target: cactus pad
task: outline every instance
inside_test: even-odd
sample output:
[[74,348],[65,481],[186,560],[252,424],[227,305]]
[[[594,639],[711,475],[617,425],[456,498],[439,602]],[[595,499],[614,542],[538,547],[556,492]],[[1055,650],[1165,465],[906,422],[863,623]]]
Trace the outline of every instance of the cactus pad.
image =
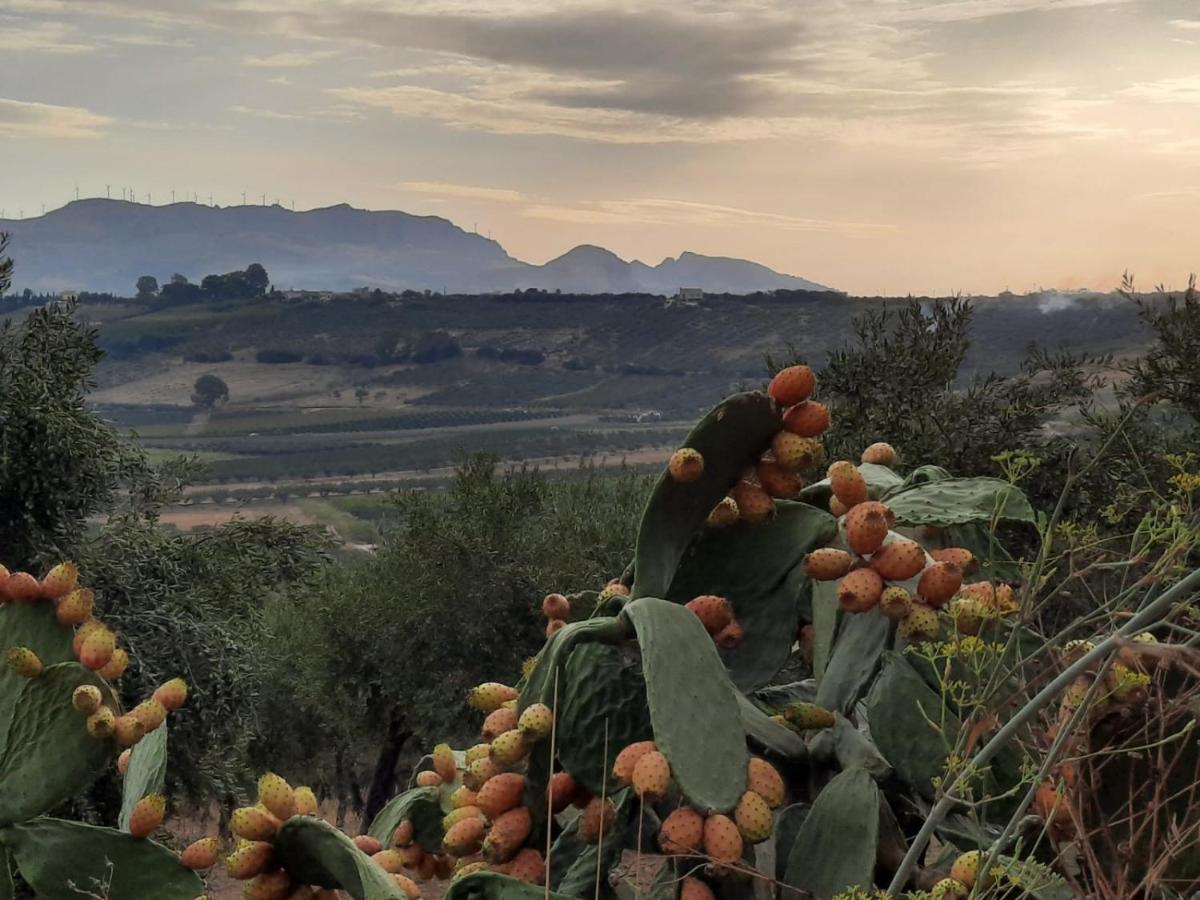
[[130,816],[136,803],[146,795],[163,793],[167,766],[167,725],[164,724],[147,735],[133,747],[122,785],[122,805],[119,818],[119,828],[128,832]]
[[888,494],[885,501],[895,514],[897,523],[903,525],[930,525],[942,527],[977,522],[987,523],[995,517],[1001,521],[1031,524],[1036,521],[1035,512],[1023,492],[1015,486],[1001,479],[986,477],[968,478],[944,478],[936,481],[904,487]]
[[440,849],[443,837],[442,820],[445,814],[440,798],[440,790],[434,787],[412,788],[397,796],[387,803],[371,823],[367,833],[378,840],[384,846],[390,846],[392,836],[400,822],[406,819],[412,821],[414,829],[414,840],[425,848]]
[[877,850],[881,793],[870,774],[863,769],[853,768],[841,773],[828,783],[816,798],[808,815],[800,827],[789,854],[784,880],[787,884],[821,897],[832,897],[853,886],[870,889],[873,885]]
[[295,816],[283,824],[275,839],[276,858],[298,882],[345,890],[356,900],[407,900],[406,895],[389,875],[340,831],[320,818],[308,816]]

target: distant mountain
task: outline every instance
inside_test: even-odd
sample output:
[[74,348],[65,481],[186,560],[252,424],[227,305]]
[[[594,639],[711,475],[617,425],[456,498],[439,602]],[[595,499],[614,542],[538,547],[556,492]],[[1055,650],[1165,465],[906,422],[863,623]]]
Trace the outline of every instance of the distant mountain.
[[391,211],[358,210],[345,204],[298,213],[276,206],[211,207],[192,203],[153,206],[117,200],[78,200],[36,218],[0,221],[0,230],[13,234],[11,252],[18,264],[14,288],[41,291],[81,289],[131,295],[137,277],[151,273],[162,282],[178,271],[197,283],[204,275],[241,269],[251,262],[263,263],[278,288],[346,290],[362,286],[475,293],[534,287],[576,293],[642,292],[673,295],[680,287],[698,287],[710,292],[745,293],[773,289],[830,290],[821,285],[744,260],[686,253],[653,266],[638,261],[626,262],[605,248],[583,245],[540,266],[514,259],[499,243],[467,231],[442,218]]

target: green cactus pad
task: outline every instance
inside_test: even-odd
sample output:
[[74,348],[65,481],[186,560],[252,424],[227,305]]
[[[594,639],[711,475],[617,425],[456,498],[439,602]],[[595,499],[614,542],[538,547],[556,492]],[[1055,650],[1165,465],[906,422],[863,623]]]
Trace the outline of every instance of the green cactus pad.
[[352,843],[350,838],[322,819],[310,816],[295,816],[285,822],[275,838],[276,859],[297,882],[344,890],[357,900],[406,900],[406,896],[393,879]]
[[814,736],[808,746],[814,760],[831,768],[842,770],[853,768],[864,768],[878,781],[883,782],[892,774],[893,768],[871,741],[846,718],[836,712],[834,725]]
[[[183,867],[173,851],[152,841],[135,839],[121,831],[45,817],[41,817],[0,830],[0,841],[12,855],[22,878],[31,886],[40,900],[78,900],[82,897],[101,896],[109,900],[192,900],[204,891],[203,882],[199,876]],[[108,884],[107,891],[99,887]]]
[[367,833],[379,841],[384,847],[390,846],[393,833],[402,820],[408,819],[412,821],[414,829],[414,840],[427,850],[435,852],[440,849],[443,837],[442,820],[445,814],[441,802],[439,789],[435,787],[412,788],[397,796],[387,803],[372,821]]
[[870,889],[873,885],[878,841],[879,814],[881,794],[871,775],[863,769],[855,768],[840,773],[818,794],[793,843],[789,856],[784,880],[787,884],[821,897],[832,897],[853,886]]
[[[591,793],[599,795],[616,754],[630,743],[650,739],[653,735],[646,693],[646,685],[639,660],[628,649],[593,643],[577,647],[568,660],[560,685],[556,748],[563,768]],[[606,722],[608,738],[607,761],[605,757],[605,732]],[[611,776],[607,776],[607,785],[610,791],[613,785]]]
[[621,615],[633,624],[641,650],[651,719],[658,748],[669,760],[675,780],[689,803],[701,811],[725,812],[734,808],[744,789],[748,756],[738,696],[711,639],[696,616],[683,606],[655,598],[644,598],[630,603]]
[[799,681],[771,685],[760,688],[749,695],[750,699],[768,715],[782,714],[784,709],[797,702],[815,702],[817,687],[815,679],[810,678]]
[[886,498],[887,504],[895,514],[898,525],[918,525],[949,526],[977,522],[988,522],[995,518],[1001,521],[1029,524],[1036,522],[1036,515],[1024,493],[1017,487],[1001,479],[985,477],[969,478],[947,478],[923,484],[917,484],[891,492]]
[[544,900],[547,896],[561,900],[572,900],[573,895],[547,892],[545,888],[534,885],[494,872],[483,871],[474,873],[451,881],[443,900]]
[[2,846],[0,846],[0,900],[14,900],[15,894],[15,888],[11,872],[12,863],[8,851]]
[[[73,660],[71,647],[73,631],[57,623],[52,603],[0,603],[0,657],[11,647],[27,647],[35,652],[45,667]],[[4,754],[9,724],[20,690],[27,680],[14,673],[6,666],[0,664],[0,759]]]
[[555,841],[551,850],[549,880],[552,889],[561,894],[574,897],[591,897],[594,892],[598,860],[600,860],[602,892],[607,888],[607,874],[619,862],[623,848],[628,845],[630,833],[636,824],[637,803],[630,801],[631,793],[628,789],[610,795],[616,808],[616,817],[612,828],[604,834],[604,848],[581,841],[577,835],[578,817],[569,824]]
[[[686,483],[675,482],[664,469],[645,507],[638,533],[635,557],[635,579],[632,591],[633,598],[647,596],[662,597],[667,595],[681,558],[714,507],[735,484],[746,467],[754,464],[782,425],[781,410],[765,393],[733,394],[708,413],[693,429],[681,445],[699,451],[704,458],[704,472],[698,480]],[[733,526],[758,531],[755,526]]]
[[[868,485],[868,494],[871,499],[881,499],[890,491],[894,491],[904,483],[904,479],[888,467],[876,464],[858,463],[858,467]],[[809,485],[802,490],[799,496],[800,500],[826,510],[832,493],[829,479],[826,478]]]
[[99,687],[107,703],[116,705],[109,686],[93,672],[71,661],[49,666],[38,678],[26,679],[20,687],[8,730],[7,746],[0,761],[0,826],[26,820],[52,809],[86,788],[111,761],[116,747],[112,740],[96,740],[87,733],[85,717],[74,710],[71,701],[73,691],[80,685],[89,684]]
[[[943,774],[947,755],[953,747],[959,726],[958,719],[944,707],[942,699],[899,653],[889,652],[884,655],[883,670],[870,691],[867,701],[867,716],[874,741],[880,751],[896,770],[897,775],[925,798],[932,799],[936,791],[931,780]],[[945,733],[939,733],[931,723],[940,723],[945,729]]]
[[130,817],[137,802],[148,794],[163,793],[167,766],[167,724],[165,723],[137,743],[131,753],[122,785],[122,805],[119,817],[119,826],[122,831],[128,831]]
[[618,644],[631,635],[624,620],[616,617],[601,616],[567,624],[550,637],[537,658],[537,663],[521,691],[518,705],[521,711],[535,703],[542,703],[552,707],[554,700],[555,675],[557,671],[560,697],[564,689],[565,665],[572,651],[577,645],[595,642]]
[[780,881],[784,880],[791,851],[803,823],[811,811],[811,805],[806,803],[797,803],[782,808],[776,815],[773,837],[775,852],[775,878]]
[[715,594],[728,599],[745,634],[741,644],[736,649],[720,651],[735,684],[742,690],[751,690],[769,682],[787,662],[799,623],[800,594],[810,584],[801,567],[804,558],[809,551],[827,545],[838,531],[835,517],[808,504],[778,501],[776,518],[759,526],[707,529],[688,547],[679,564],[666,599],[684,604],[700,594]]
[[808,759],[808,751],[805,742],[791,729],[773,721],[752,701],[744,695],[739,694],[738,700],[743,725],[748,739],[763,750],[795,761]]
[[877,670],[882,654],[888,645],[893,623],[876,608],[864,613],[844,615],[827,665],[819,680],[816,703],[829,709],[846,712],[850,710]]
[[840,610],[837,598],[837,581],[822,581],[812,583],[811,599],[813,632],[813,673],[818,680],[822,677],[828,665],[832,652],[840,615]]

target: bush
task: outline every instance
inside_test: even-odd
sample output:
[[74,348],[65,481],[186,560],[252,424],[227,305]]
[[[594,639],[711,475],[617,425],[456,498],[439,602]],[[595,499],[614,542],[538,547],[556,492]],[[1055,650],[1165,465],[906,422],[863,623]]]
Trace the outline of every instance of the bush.
[[300,362],[303,358],[303,354],[293,351],[278,349],[265,349],[257,352],[255,356],[257,362],[265,364],[283,364]]

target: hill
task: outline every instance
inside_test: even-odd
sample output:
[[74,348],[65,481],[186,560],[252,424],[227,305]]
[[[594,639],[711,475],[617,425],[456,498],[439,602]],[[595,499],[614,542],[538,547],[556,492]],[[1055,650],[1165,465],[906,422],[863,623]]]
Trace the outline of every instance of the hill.
[[742,294],[775,289],[829,290],[816,283],[744,260],[685,253],[652,266],[638,261],[626,261],[600,247],[580,246],[539,267],[512,257],[498,242],[465,230],[446,219],[394,211],[361,210],[345,204],[295,213],[280,206],[213,207],[187,202],[154,206],[118,200],[78,200],[38,217],[18,220],[0,219],[0,230],[13,234],[12,252],[20,261],[15,288],[48,291],[71,289],[130,294],[137,277],[149,273],[164,281],[177,271],[195,280],[207,274],[243,269],[250,261],[263,263],[277,286],[322,290],[349,290],[360,286],[486,294],[530,287],[576,293],[634,293],[673,294],[681,287]]

